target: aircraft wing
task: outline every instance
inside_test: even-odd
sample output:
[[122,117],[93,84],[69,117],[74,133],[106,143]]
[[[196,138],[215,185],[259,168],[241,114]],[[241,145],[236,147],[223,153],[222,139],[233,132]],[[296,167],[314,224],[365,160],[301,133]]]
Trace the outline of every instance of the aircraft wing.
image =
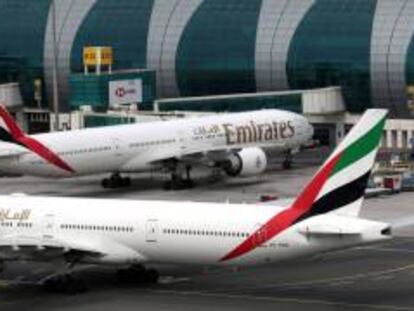
[[241,148],[231,148],[225,149],[192,152],[191,151],[178,153],[174,155],[170,153],[165,155],[159,154],[155,159],[151,159],[151,164],[159,164],[172,159],[177,160],[181,162],[186,163],[193,165],[211,166],[218,162],[226,160],[230,155],[237,152],[241,150]]
[[122,261],[129,262],[144,262],[146,258],[134,250],[124,245],[118,243],[114,241],[90,238],[86,240],[72,239],[65,240],[55,239],[46,240],[41,238],[35,237],[16,235],[3,237],[0,240],[0,256],[6,260],[18,259],[33,260],[40,260],[63,259],[69,262],[75,261],[80,262],[95,263],[97,262],[110,264]]
[[92,247],[81,242],[77,242],[56,240],[45,240],[40,238],[25,236],[14,235],[0,238],[0,254],[6,258],[21,258],[32,259],[57,258],[75,254],[78,256],[99,257],[106,255],[97,248]]

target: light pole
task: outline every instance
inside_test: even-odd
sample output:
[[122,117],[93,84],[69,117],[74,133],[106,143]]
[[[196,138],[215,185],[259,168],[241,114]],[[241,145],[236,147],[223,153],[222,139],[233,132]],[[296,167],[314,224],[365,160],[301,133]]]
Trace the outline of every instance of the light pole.
[[58,76],[57,70],[58,62],[57,48],[56,27],[56,9],[55,0],[52,0],[51,4],[52,24],[51,30],[52,32],[52,50],[53,64],[52,68],[53,76],[53,108],[55,116],[55,131],[59,131],[59,99]]

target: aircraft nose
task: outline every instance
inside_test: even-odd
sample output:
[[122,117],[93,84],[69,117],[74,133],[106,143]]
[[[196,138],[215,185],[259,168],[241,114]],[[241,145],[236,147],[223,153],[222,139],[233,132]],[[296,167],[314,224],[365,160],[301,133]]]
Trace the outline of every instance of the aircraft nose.
[[314,134],[314,129],[313,127],[308,120],[304,116],[305,123],[304,121],[305,125],[306,126],[304,126],[306,138],[309,140],[312,139],[312,138]]

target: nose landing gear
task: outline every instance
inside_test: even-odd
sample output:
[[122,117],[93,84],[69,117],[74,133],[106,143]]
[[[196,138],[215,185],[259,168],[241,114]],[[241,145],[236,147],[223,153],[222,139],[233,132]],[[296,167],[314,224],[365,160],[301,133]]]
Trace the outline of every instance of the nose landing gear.
[[168,167],[171,173],[171,180],[165,182],[164,187],[165,190],[178,190],[189,189],[194,187],[194,183],[191,177],[191,169],[192,169],[191,165],[184,165],[176,161],[174,161],[169,163],[167,167]]
[[282,163],[282,167],[285,169],[292,169],[293,155],[291,150],[287,150],[289,151],[285,152],[285,158],[283,162]]

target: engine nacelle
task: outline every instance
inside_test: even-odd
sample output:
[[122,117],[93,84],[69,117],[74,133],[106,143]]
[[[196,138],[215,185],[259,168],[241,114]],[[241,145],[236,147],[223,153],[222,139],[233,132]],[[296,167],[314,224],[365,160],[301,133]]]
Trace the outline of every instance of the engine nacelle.
[[259,148],[255,147],[245,148],[239,152],[232,155],[223,163],[223,169],[228,175],[233,177],[238,176],[250,176],[257,175],[263,173],[266,168],[267,164],[267,158],[263,150]]

